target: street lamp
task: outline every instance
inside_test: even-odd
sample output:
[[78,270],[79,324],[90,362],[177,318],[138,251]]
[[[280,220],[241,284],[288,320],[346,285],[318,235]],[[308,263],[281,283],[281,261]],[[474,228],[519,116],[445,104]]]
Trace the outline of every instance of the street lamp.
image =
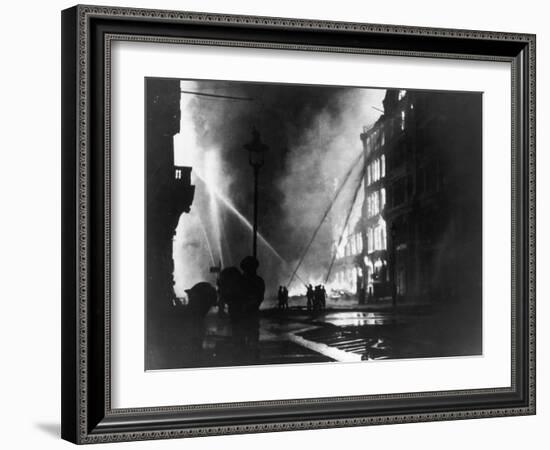
[[254,127],[252,131],[252,140],[243,146],[249,153],[249,163],[253,169],[254,177],[254,201],[253,224],[253,241],[252,254],[256,259],[257,253],[257,243],[258,209],[258,177],[260,168],[264,165],[264,152],[268,150],[268,147],[261,140],[258,130]]

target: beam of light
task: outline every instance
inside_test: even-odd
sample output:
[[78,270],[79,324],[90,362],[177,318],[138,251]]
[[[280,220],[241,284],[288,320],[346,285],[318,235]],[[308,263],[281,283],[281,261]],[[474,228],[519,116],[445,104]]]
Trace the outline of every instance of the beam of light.
[[205,238],[206,243],[209,253],[212,265],[213,266],[215,266],[215,261],[210,242],[202,219],[200,215],[201,214],[197,214],[200,225],[201,230],[203,234],[204,240]]
[[[220,260],[223,267],[224,261],[222,247],[222,239],[219,207],[218,200],[215,196],[210,196],[209,207],[210,216],[213,224],[213,229],[215,241]],[[204,160],[205,176],[203,180],[207,186],[216,184],[219,172],[219,162],[216,154],[212,151],[203,152]]]
[[227,237],[225,219],[225,214],[221,214],[220,217],[221,226],[220,231],[221,241],[223,245],[222,250],[226,253],[223,253],[227,255],[226,260],[232,261],[233,259],[232,254],[231,247],[229,244]]
[[303,262],[307,254],[321,227],[331,210],[336,201],[350,177],[352,173],[357,166],[360,160],[363,156],[362,150],[357,156],[349,168],[342,181],[336,191],[331,201],[325,210],[321,218],[310,239],[307,244],[303,250],[300,258],[287,284],[289,286],[291,285],[296,275],[298,270]]
[[[253,227],[249,220],[234,206],[230,200],[213,185],[205,180],[205,179],[197,169],[194,169],[195,176],[200,179],[206,187],[208,191],[239,219],[244,226],[251,231],[253,231]],[[258,237],[260,242],[281,262],[288,267],[291,266],[270,243],[258,231]],[[297,274],[296,276],[305,284],[306,284]]]
[[335,251],[333,253],[327,274],[324,281],[326,285],[328,283],[332,270],[336,257],[338,249],[341,245],[343,241],[345,232],[356,203],[360,189],[363,187],[363,182],[365,175],[366,166],[364,166],[360,176],[359,182],[355,190],[353,198],[345,220]]
[[[217,189],[205,180],[205,178],[195,169],[194,171],[196,176],[202,181],[210,193],[215,197],[241,221],[249,230],[253,230],[253,227],[249,220],[232,204],[230,200],[226,197]],[[287,262],[259,232],[258,234],[259,239],[282,263],[288,264]]]

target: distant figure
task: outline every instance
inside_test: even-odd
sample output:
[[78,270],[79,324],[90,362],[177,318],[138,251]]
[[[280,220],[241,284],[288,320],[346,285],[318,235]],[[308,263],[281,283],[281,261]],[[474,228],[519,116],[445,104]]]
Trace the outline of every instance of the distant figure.
[[287,286],[283,286],[283,305],[284,309],[288,309],[288,304],[289,296],[288,289],[285,287]]
[[319,311],[321,308],[321,302],[322,302],[321,298],[322,294],[320,285],[316,285],[314,291],[313,310],[314,311]]
[[321,311],[325,309],[326,307],[326,291],[323,285],[317,285],[315,288],[313,298],[313,310],[316,311]]
[[[257,259],[251,256],[247,256],[242,261],[240,265],[242,272],[240,276],[238,286],[233,285],[235,275],[234,271],[220,286],[227,283],[228,287],[221,290],[228,291],[228,297],[229,312],[232,328],[232,335],[235,358],[241,363],[250,361],[251,362],[257,361],[259,357],[259,325],[260,321],[259,312],[259,307],[264,299],[265,289],[265,285],[264,281],[256,272],[259,265]],[[234,286],[238,289],[233,290]]]
[[308,311],[310,311],[313,309],[315,293],[314,292],[313,287],[310,283],[307,287],[306,298],[307,298],[307,302],[306,306]]
[[285,300],[284,297],[284,290],[283,286],[279,286],[277,295],[278,301],[278,309],[284,309]]

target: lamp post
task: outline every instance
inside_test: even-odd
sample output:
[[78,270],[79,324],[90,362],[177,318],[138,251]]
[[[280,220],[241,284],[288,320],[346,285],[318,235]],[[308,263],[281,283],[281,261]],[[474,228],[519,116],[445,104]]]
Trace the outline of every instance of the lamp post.
[[254,200],[253,223],[253,237],[252,254],[256,259],[257,255],[257,241],[258,219],[258,186],[259,170],[264,164],[264,153],[269,148],[261,140],[258,130],[254,127],[252,131],[252,140],[243,146],[249,153],[249,165],[253,168],[254,180]]

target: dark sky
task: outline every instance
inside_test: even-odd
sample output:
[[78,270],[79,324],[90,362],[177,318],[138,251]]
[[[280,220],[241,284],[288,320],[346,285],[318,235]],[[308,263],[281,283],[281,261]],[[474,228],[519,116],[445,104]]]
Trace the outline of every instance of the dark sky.
[[[203,81],[182,81],[182,90],[244,98],[240,100],[182,94],[182,113],[181,132],[175,139],[175,164],[192,165],[197,194],[189,217],[182,217],[175,240],[176,290],[188,288],[188,284],[210,275],[203,268],[213,261],[223,260],[224,266],[236,265],[251,251],[251,231],[232,207],[250,221],[252,217],[253,193],[253,172],[248,163],[248,152],[242,147],[251,140],[253,126],[257,128],[264,143],[269,147],[260,175],[259,231],[283,259],[261,242],[259,250],[260,270],[270,289],[286,283],[302,252],[334,195],[335,190],[361,152],[360,134],[364,126],[372,124],[380,114],[374,107],[380,108],[385,90],[280,84]],[[359,168],[353,174],[319,233],[300,270],[302,278],[322,278],[330,259],[330,244],[338,224],[349,208],[360,174]]]

